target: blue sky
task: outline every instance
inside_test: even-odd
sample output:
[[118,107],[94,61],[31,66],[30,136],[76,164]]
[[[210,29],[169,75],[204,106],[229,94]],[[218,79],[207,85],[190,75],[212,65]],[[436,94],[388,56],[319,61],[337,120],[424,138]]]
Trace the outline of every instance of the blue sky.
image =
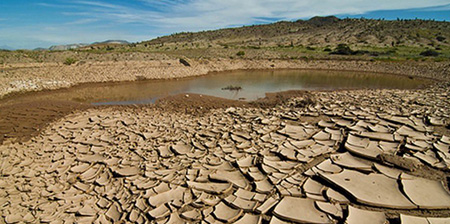
[[391,19],[401,18],[412,19],[416,18],[443,20],[450,21],[450,0],[279,0],[130,0],[126,1],[108,0],[0,0],[0,46],[9,46],[14,48],[29,49],[40,47],[47,47],[58,44],[81,43],[88,43],[110,39],[123,39],[132,42],[147,40],[160,36],[185,31],[196,31],[265,23],[283,20],[307,19],[313,16],[336,15],[341,18],[350,17],[380,18]]

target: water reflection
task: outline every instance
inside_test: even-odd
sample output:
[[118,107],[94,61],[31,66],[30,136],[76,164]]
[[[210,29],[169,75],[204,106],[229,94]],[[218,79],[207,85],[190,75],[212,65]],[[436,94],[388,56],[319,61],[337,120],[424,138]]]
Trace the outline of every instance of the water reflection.
[[[430,82],[422,79],[411,79],[407,77],[355,72],[329,71],[289,70],[277,70],[275,71],[238,71],[209,75],[200,77],[175,80],[141,81],[137,82],[98,84],[91,84],[83,85],[67,89],[34,94],[27,97],[30,98],[68,100],[91,103],[99,105],[108,104],[128,104],[151,103],[160,98],[171,95],[182,93],[192,93],[208,95],[238,100],[238,99],[253,100],[264,97],[266,92],[276,92],[290,90],[327,90],[350,89],[373,88],[385,88],[408,89],[415,88]],[[222,90],[225,86],[241,86],[243,90],[237,91]]]

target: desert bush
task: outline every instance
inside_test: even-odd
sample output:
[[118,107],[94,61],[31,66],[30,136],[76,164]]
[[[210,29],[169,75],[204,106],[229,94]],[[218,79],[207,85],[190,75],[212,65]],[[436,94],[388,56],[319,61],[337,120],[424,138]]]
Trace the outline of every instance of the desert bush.
[[339,44],[335,49],[334,51],[330,52],[330,54],[343,55],[353,55],[354,53],[353,49],[352,51],[351,48],[346,44]]
[[245,52],[243,51],[239,51],[239,53],[238,51],[236,55],[239,56],[244,56],[245,54]]
[[77,60],[73,58],[69,57],[68,58],[67,57],[63,63],[66,65],[71,65],[77,62]]
[[429,49],[430,50],[426,50],[420,53],[421,56],[429,56],[434,57],[439,56],[439,53],[437,51]]
[[442,36],[439,36],[435,38],[437,39],[437,40],[441,42],[445,40],[446,38]]

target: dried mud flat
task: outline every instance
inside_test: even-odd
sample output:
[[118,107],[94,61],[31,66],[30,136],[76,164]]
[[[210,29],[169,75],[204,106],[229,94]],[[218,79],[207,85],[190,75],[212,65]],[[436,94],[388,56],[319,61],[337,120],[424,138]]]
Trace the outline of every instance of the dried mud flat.
[[448,126],[450,118],[450,83],[443,83],[423,90],[363,90],[328,92],[312,92],[313,103],[303,97],[291,98],[280,105],[266,108],[238,107],[219,108],[200,114],[163,110],[157,107],[117,107],[93,108],[68,115],[51,124],[38,135],[25,142],[4,141],[0,148],[0,205],[1,223],[116,223],[120,222],[151,223],[346,223],[450,223],[450,196],[449,192],[450,164],[450,138]]

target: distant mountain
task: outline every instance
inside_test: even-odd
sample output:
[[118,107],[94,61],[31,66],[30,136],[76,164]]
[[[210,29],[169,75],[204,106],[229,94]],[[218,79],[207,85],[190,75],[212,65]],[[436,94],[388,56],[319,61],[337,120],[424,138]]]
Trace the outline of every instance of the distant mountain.
[[47,48],[37,48],[33,49],[33,51],[46,51],[50,49]]
[[77,44],[59,45],[55,45],[50,47],[49,50],[53,51],[62,50],[66,50],[82,48],[91,46],[106,45],[110,44],[117,45],[124,45],[131,44],[127,41],[123,40],[105,40],[107,41],[99,42],[95,42],[90,44],[82,43]]
[[1,47],[0,45],[0,50],[16,50],[14,48],[7,45],[2,45]]
[[131,44],[128,41],[124,40],[105,40],[107,41],[100,42],[96,42],[92,43],[92,45],[99,44],[122,44],[126,45],[127,44]]
[[78,43],[80,44],[76,44],[60,45],[55,45],[50,47],[49,50],[54,51],[58,51],[58,50],[60,51],[65,50],[76,49],[82,47],[87,46],[90,44],[86,44]]

